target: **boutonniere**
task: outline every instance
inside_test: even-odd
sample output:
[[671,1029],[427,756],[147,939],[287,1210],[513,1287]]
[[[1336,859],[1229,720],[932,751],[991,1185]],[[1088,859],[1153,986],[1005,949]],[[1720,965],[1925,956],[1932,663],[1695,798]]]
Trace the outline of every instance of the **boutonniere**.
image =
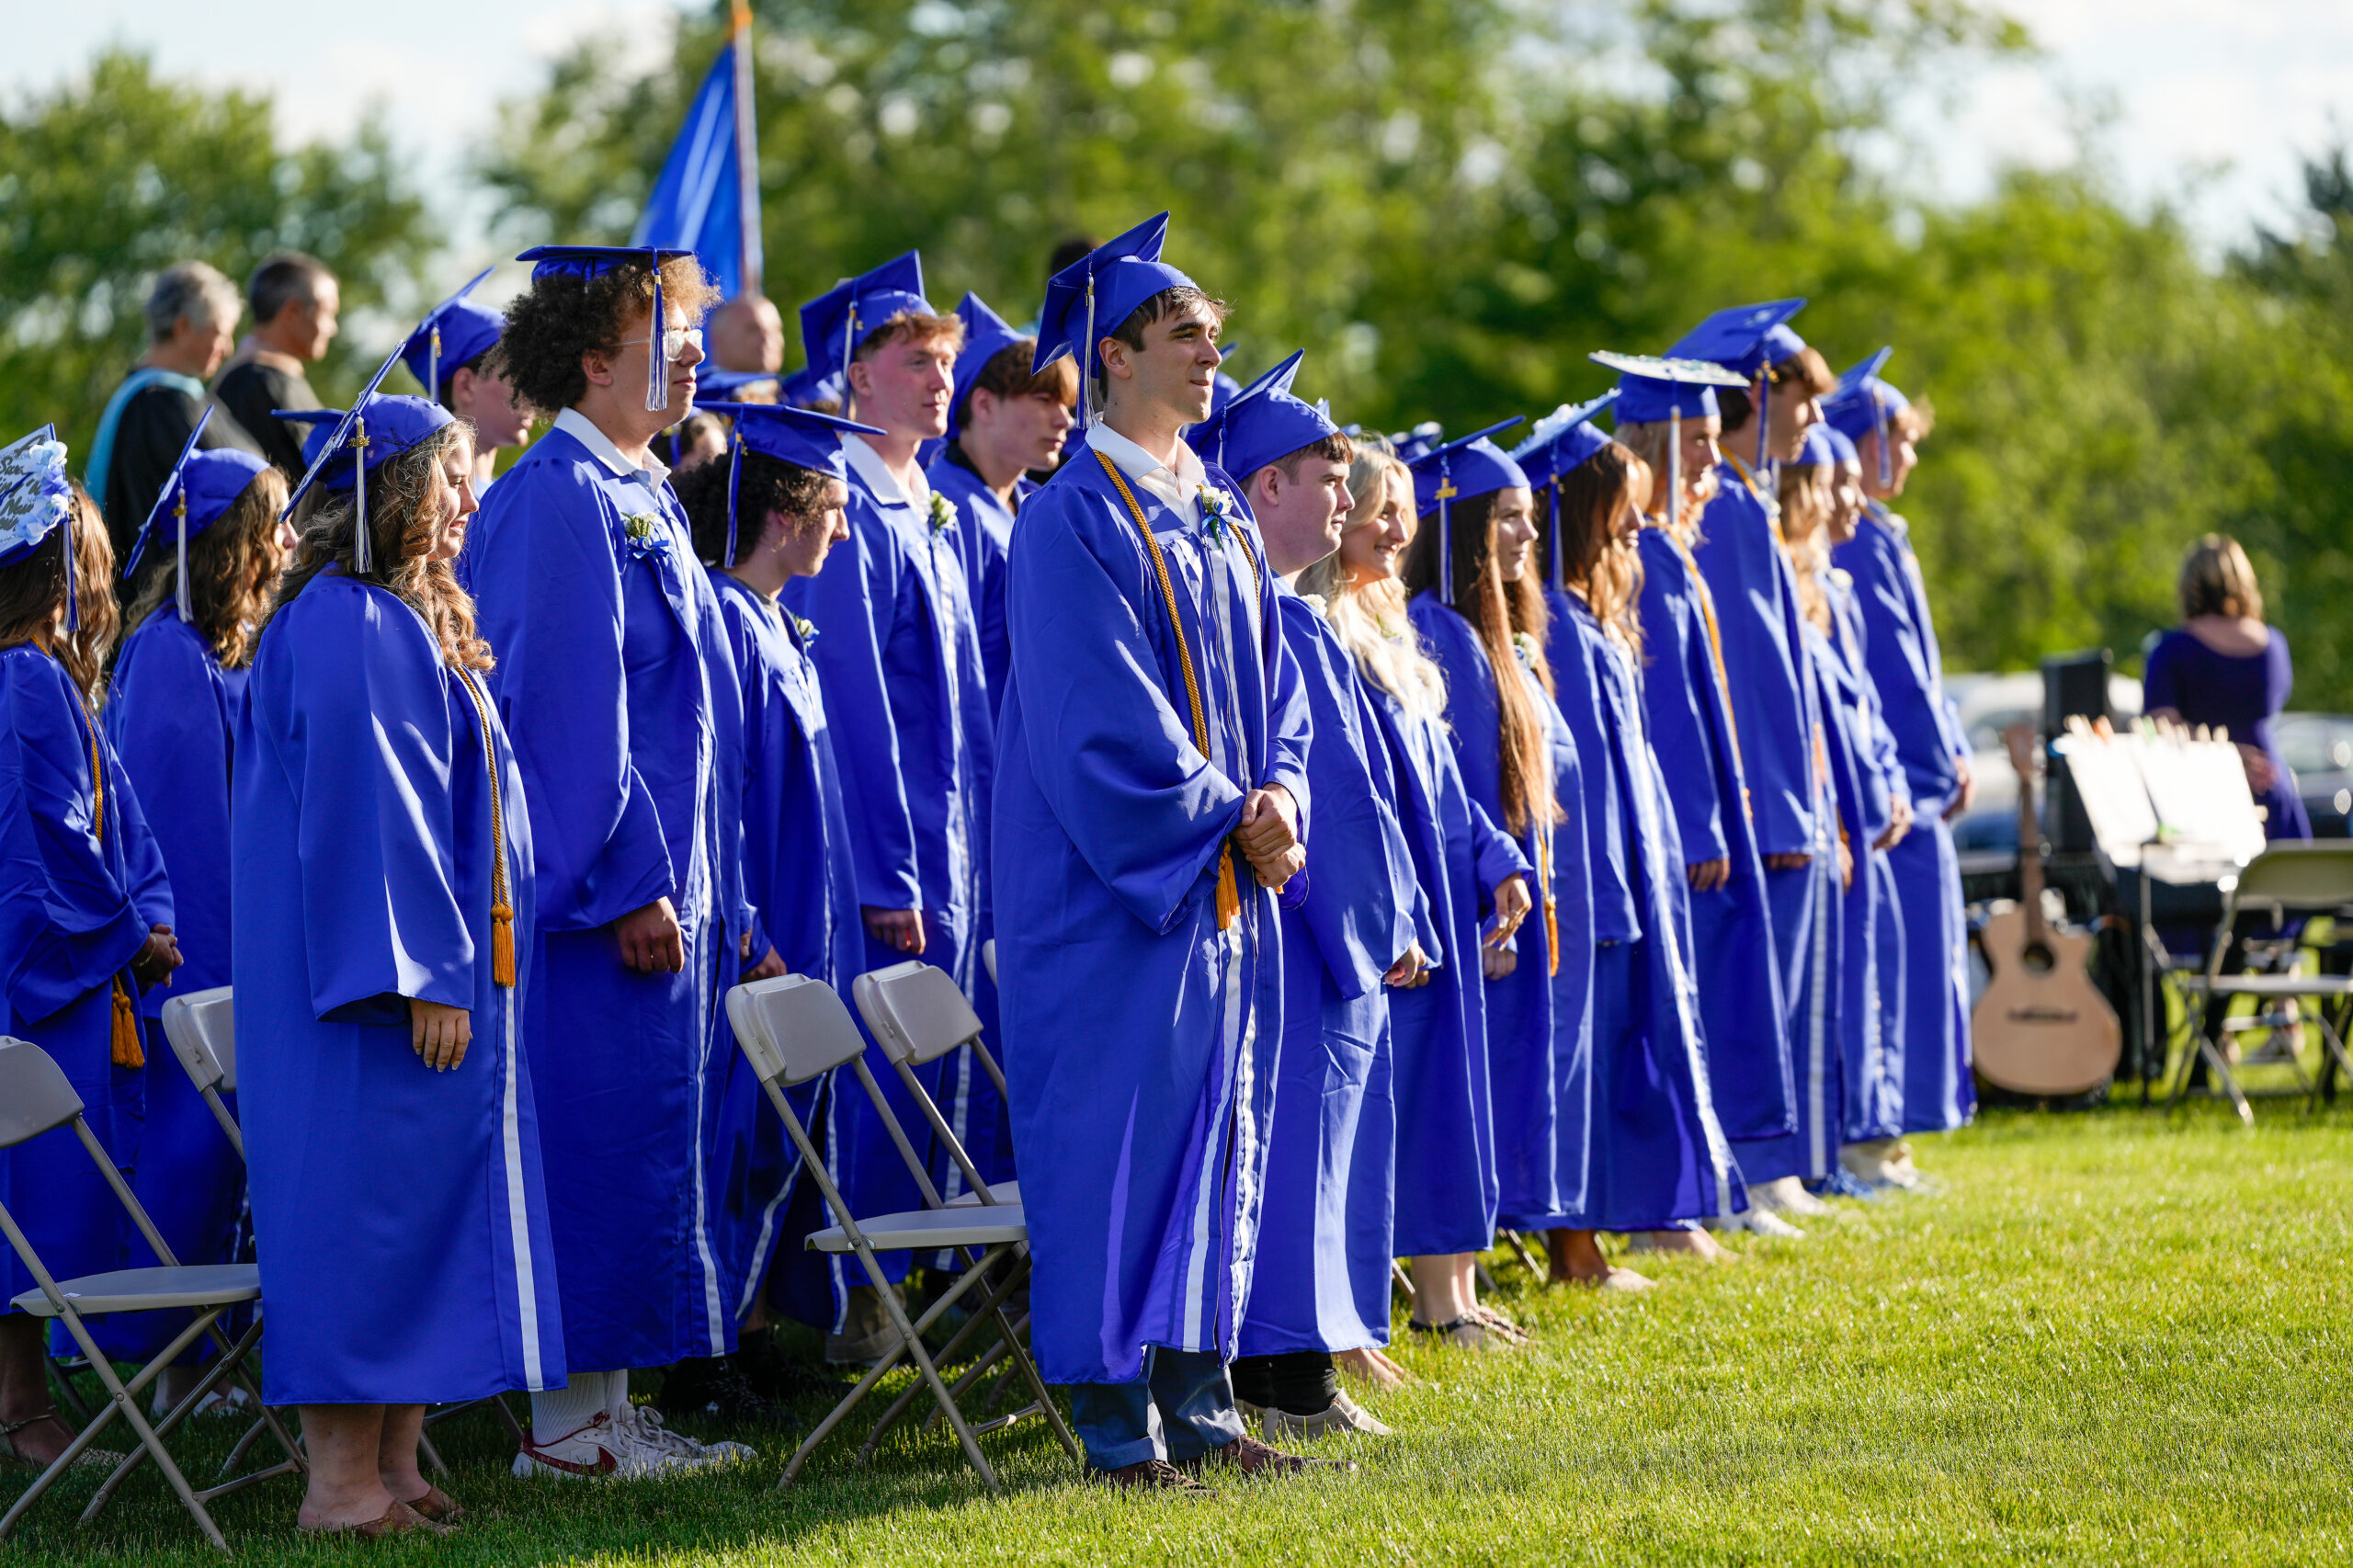
[[1204,485],[1199,488],[1198,497],[1206,532],[1222,542],[1232,522],[1233,512],[1233,499],[1230,494],[1214,486]]
[[1537,642],[1531,634],[1524,631],[1515,631],[1512,636],[1513,648],[1516,657],[1524,669],[1533,671],[1539,651]]
[[1330,615],[1330,607],[1327,599],[1323,594],[1301,594],[1301,598],[1318,615],[1328,619]]
[[930,531],[935,536],[943,532],[956,521],[957,512],[954,504],[941,492],[935,490],[930,494],[928,513]]
[[669,551],[671,541],[667,532],[661,528],[657,518],[649,514],[633,514],[624,517],[624,529],[628,546],[632,554],[641,559],[665,556]]
[[804,647],[814,642],[819,634],[817,627],[809,619],[796,615],[790,618],[800,642]]

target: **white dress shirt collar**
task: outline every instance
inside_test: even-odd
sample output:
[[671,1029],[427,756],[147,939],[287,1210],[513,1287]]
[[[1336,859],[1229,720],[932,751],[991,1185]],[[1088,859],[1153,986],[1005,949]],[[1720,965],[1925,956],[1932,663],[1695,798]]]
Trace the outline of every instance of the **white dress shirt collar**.
[[929,504],[930,487],[920,468],[915,469],[915,492],[910,494],[876,449],[866,439],[851,434],[840,442],[847,464],[876,500],[887,505],[896,503],[925,510]]
[[643,479],[650,486],[658,486],[670,477],[672,470],[649,453],[643,468],[631,463],[603,431],[575,408],[567,407],[557,415],[552,426],[573,436],[618,477]]
[[1109,459],[1131,482],[1144,486],[1194,525],[1199,526],[1198,496],[1207,482],[1206,469],[1198,455],[1180,438],[1176,444],[1173,468],[1099,420],[1087,431],[1087,446]]

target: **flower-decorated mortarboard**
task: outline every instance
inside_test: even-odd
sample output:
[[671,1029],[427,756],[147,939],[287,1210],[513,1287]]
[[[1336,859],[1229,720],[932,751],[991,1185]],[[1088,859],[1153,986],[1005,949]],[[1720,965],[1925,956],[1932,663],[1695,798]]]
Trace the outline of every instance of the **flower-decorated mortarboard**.
[[1027,335],[1011,326],[976,293],[968,291],[955,311],[964,328],[963,343],[955,364],[946,438],[953,442],[961,433],[961,410],[989,362],[999,353],[1020,343]]
[[692,250],[662,247],[590,246],[549,245],[531,248],[515,259],[533,263],[533,282],[557,275],[592,278],[631,266],[650,271],[653,287],[649,331],[647,382],[644,406],[649,413],[668,409],[668,365],[673,359],[667,342],[666,312],[662,291],[661,268],[674,258],[693,256]]
[[0,449],[0,567],[14,565],[28,558],[62,525],[69,533],[63,551],[68,631],[79,629],[74,578],[74,547],[71,538],[72,484],[66,467],[67,452],[51,425],[45,425]]
[[1611,439],[1594,425],[1594,417],[1619,400],[1620,392],[1615,388],[1583,404],[1563,404],[1539,421],[1528,438],[1510,452],[1524,472],[1531,486],[1545,489],[1548,498],[1548,550],[1556,585],[1561,585],[1565,567],[1561,548],[1559,513],[1561,479],[1608,446]]
[[1760,401],[1756,412],[1758,437],[1756,461],[1761,469],[1767,460],[1769,406],[1772,381],[1770,368],[1802,351],[1806,345],[1785,323],[1808,302],[1799,298],[1730,308],[1710,316],[1668,349],[1668,358],[1709,361],[1738,373],[1744,384],[1762,378]]
[[1892,443],[1887,439],[1887,426],[1892,415],[1909,407],[1909,401],[1900,390],[1879,375],[1894,350],[1887,345],[1844,372],[1832,394],[1824,401],[1824,422],[1857,443],[1867,435],[1878,436],[1878,465],[1881,488],[1893,483]]
[[1199,456],[1244,485],[1259,469],[1338,433],[1324,403],[1307,403],[1290,392],[1305,351],[1297,351],[1246,387],[1223,408],[1185,432],[1185,439]]
[[1040,370],[1065,353],[1076,354],[1080,374],[1080,425],[1088,424],[1089,384],[1099,364],[1097,353],[1101,338],[1123,324],[1130,315],[1156,295],[1173,288],[1197,288],[1190,278],[1160,260],[1170,216],[1165,211],[1100,246],[1050,279],[1041,313],[1033,371]]
[[222,517],[270,464],[260,456],[233,448],[199,451],[196,445],[211,415],[209,404],[159,493],[158,499],[134,540],[121,573],[128,580],[160,531],[170,528],[175,542],[176,566],[176,608],[183,621],[193,621],[191,591],[188,563],[188,542]]
[[438,401],[441,394],[440,367],[446,363],[454,369],[470,364],[497,343],[504,331],[504,315],[468,298],[494,269],[486,268],[427,314],[404,345],[400,356],[423,388],[426,397]]
[[1670,519],[1680,501],[1681,420],[1719,416],[1714,390],[1718,386],[1746,387],[1749,378],[1711,361],[1671,358],[1664,358],[1597,351],[1587,355],[1593,361],[1620,371],[1619,396],[1614,407],[1614,423],[1620,429],[1631,424],[1666,422],[1670,425],[1666,504]]
[[1486,437],[1522,423],[1525,415],[1516,415],[1453,441],[1436,446],[1408,464],[1413,480],[1417,515],[1427,517],[1435,511],[1440,520],[1438,547],[1441,600],[1450,606],[1455,602],[1451,559],[1450,506],[1511,487],[1529,487],[1527,474],[1512,458]]
[[746,450],[847,482],[849,472],[842,447],[843,438],[851,434],[886,435],[881,428],[814,411],[777,404],[753,403],[704,403],[703,411],[722,415],[731,420],[727,544],[722,565],[733,567],[738,552],[737,500],[740,485],[742,454]]
[[377,393],[376,389],[400,356],[398,350],[383,363],[350,410],[272,411],[275,417],[314,422],[303,446],[308,470],[293,488],[280,518],[290,518],[313,484],[323,482],[331,489],[355,491],[354,566],[363,574],[372,569],[366,497],[366,472],[413,449],[455,420],[439,403],[419,397]]
[[845,280],[801,306],[799,312],[810,375],[820,382],[837,376],[843,383],[844,408],[848,408],[847,369],[859,342],[892,318],[904,312],[933,313],[925,295],[919,252],[911,251],[864,274]]

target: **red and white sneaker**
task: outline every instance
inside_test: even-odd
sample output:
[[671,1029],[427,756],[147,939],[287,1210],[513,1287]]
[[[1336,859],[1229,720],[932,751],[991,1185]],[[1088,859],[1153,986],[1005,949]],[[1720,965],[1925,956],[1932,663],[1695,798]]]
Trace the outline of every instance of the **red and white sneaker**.
[[534,1432],[518,1451],[511,1470],[516,1477],[549,1476],[560,1478],[623,1477],[648,1475],[681,1468],[639,1445],[615,1423],[609,1413],[600,1411],[590,1423],[559,1438],[541,1444]]

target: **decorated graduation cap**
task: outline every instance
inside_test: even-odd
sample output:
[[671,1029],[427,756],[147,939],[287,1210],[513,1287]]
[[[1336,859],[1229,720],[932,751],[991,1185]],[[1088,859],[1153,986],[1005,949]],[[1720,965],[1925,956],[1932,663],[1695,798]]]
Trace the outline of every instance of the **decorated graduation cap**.
[[1894,350],[1886,345],[1845,372],[1832,394],[1823,402],[1825,423],[1857,443],[1866,435],[1878,435],[1878,469],[1882,489],[1893,483],[1892,443],[1885,437],[1890,415],[1910,406],[1906,396],[1879,374]]
[[1440,592],[1442,600],[1451,607],[1454,597],[1451,555],[1450,505],[1512,487],[1527,487],[1529,480],[1516,460],[1486,437],[1522,423],[1524,415],[1516,415],[1453,441],[1435,446],[1410,462],[1417,514],[1427,517],[1434,509],[1439,519]]
[[1584,404],[1563,404],[1538,422],[1528,438],[1511,451],[1511,458],[1521,466],[1531,486],[1544,488],[1548,498],[1548,554],[1557,585],[1564,570],[1560,537],[1559,481],[1610,444],[1610,438],[1594,425],[1595,416],[1618,401],[1620,392],[1613,388]]
[[1769,368],[1803,350],[1805,343],[1785,324],[1808,302],[1801,298],[1730,308],[1711,314],[1669,349],[1669,358],[1709,361],[1738,373],[1744,382],[1763,379],[1756,415],[1757,432],[1756,462],[1760,469],[1767,461],[1771,377]]
[[303,447],[308,469],[292,490],[280,518],[289,518],[313,484],[323,482],[331,489],[355,491],[354,567],[363,574],[372,569],[366,495],[366,472],[426,441],[455,418],[438,403],[420,397],[378,393],[376,390],[399,358],[399,350],[387,358],[349,410],[272,411],[276,417],[313,423]]
[[648,349],[648,368],[644,406],[649,413],[668,409],[668,365],[672,361],[665,344],[666,316],[661,281],[661,268],[671,259],[693,256],[692,250],[667,247],[550,245],[529,249],[515,259],[533,263],[533,283],[553,277],[598,278],[628,267],[644,267],[651,275],[653,285]]
[[799,312],[810,374],[819,381],[836,377],[842,381],[844,406],[847,406],[847,369],[859,342],[870,332],[901,312],[932,313],[925,296],[919,252],[911,251],[864,274],[845,280],[801,307]]
[[1305,351],[1299,350],[1252,382],[1222,409],[1186,432],[1186,440],[1199,456],[1243,483],[1257,470],[1337,433],[1324,403],[1308,403],[1290,392]]
[[470,364],[497,343],[504,331],[504,315],[468,298],[494,269],[485,268],[426,315],[402,347],[401,358],[423,387],[426,397],[438,401],[441,394],[440,367],[445,362],[455,368]]
[[1082,428],[1088,421],[1088,386],[1097,364],[1097,351],[1103,335],[1117,329],[1138,308],[1166,289],[1197,287],[1187,275],[1160,260],[1170,216],[1165,211],[1100,246],[1050,279],[1041,313],[1033,373],[1066,353],[1074,353],[1079,360]]
[[1663,358],[1596,351],[1588,358],[1620,372],[1620,383],[1614,409],[1615,423],[1620,429],[1631,423],[1669,423],[1667,506],[1670,520],[1680,504],[1680,424],[1684,417],[1716,417],[1715,386],[1746,386],[1748,378],[1711,361],[1670,358]]
[[1027,335],[1010,325],[975,292],[967,292],[954,312],[964,326],[964,340],[954,367],[946,438],[952,441],[960,435],[961,408],[983,370],[996,355],[1020,343]]
[[1440,423],[1433,420],[1421,422],[1406,431],[1392,434],[1388,438],[1397,458],[1409,465],[1431,450],[1442,439],[1443,428]]
[[28,558],[62,525],[70,531],[63,551],[68,631],[79,629],[74,541],[70,537],[72,484],[67,470],[67,451],[51,425],[45,425],[0,449],[0,567],[12,566]]
[[209,404],[196,426],[133,543],[122,573],[127,579],[137,567],[151,542],[168,523],[174,535],[176,564],[176,606],[183,621],[193,621],[191,589],[188,562],[188,542],[224,516],[259,475],[268,471],[269,462],[257,455],[232,448],[199,452],[196,446],[213,411]]
[[704,411],[729,416],[733,426],[730,451],[727,541],[722,564],[731,568],[736,562],[738,538],[737,506],[743,453],[745,449],[847,482],[848,466],[842,449],[842,437],[851,434],[887,435],[878,427],[814,411],[776,403],[702,403]]

